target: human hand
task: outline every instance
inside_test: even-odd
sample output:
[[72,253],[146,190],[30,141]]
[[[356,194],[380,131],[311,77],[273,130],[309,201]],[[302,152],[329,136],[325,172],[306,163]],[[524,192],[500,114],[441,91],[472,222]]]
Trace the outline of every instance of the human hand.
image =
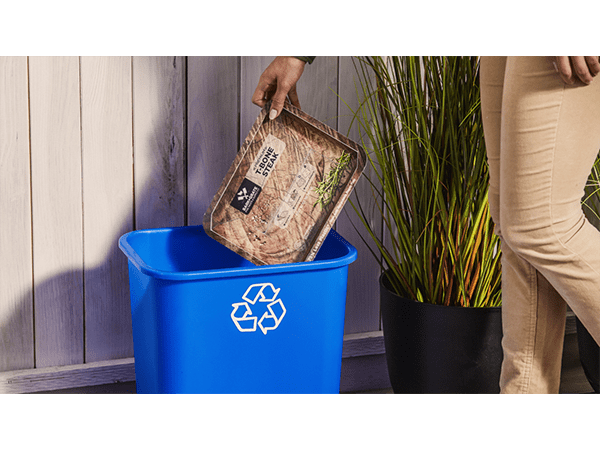
[[262,108],[268,101],[272,99],[272,103],[269,117],[272,121],[281,113],[285,99],[289,96],[290,103],[300,109],[300,105],[296,89],[296,84],[303,72],[306,63],[296,58],[287,56],[277,56],[265,70],[260,77],[257,87],[252,97],[252,102]]
[[595,76],[600,72],[600,64],[598,56],[555,56],[554,66],[563,81],[567,84],[571,85],[578,79],[586,84],[590,84]]

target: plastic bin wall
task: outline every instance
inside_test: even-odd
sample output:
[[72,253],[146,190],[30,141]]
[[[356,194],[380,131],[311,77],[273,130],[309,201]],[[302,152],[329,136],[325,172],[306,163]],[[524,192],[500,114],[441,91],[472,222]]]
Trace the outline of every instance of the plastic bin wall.
[[332,229],[314,261],[291,264],[256,266],[206,235],[200,226],[135,231],[120,237],[119,246],[128,258],[135,358],[136,384],[138,393],[339,393],[348,265],[357,258],[356,250]]

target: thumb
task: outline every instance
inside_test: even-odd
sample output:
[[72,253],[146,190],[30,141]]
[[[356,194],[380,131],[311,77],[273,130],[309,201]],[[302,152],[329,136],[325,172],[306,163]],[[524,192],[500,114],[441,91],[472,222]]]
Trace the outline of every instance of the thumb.
[[278,117],[283,109],[283,106],[288,92],[285,88],[278,84],[277,90],[273,97],[270,111],[269,116],[269,120],[273,120]]

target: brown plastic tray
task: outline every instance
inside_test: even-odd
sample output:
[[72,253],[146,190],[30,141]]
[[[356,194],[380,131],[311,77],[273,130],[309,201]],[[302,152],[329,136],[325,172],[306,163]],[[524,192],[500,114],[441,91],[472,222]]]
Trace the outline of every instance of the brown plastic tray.
[[[261,111],[204,216],[203,225],[208,235],[257,265],[292,263],[313,260],[317,252],[339,214],[365,166],[366,158],[364,148],[287,102],[282,112],[274,121],[268,118],[269,104]],[[324,179],[333,181],[321,196],[316,190]]]

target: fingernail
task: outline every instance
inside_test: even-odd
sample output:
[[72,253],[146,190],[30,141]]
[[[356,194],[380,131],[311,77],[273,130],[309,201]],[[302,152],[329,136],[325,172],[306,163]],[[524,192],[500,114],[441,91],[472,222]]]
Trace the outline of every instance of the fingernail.
[[277,115],[277,110],[273,109],[271,109],[269,115],[269,119],[271,120],[275,119],[275,118]]

